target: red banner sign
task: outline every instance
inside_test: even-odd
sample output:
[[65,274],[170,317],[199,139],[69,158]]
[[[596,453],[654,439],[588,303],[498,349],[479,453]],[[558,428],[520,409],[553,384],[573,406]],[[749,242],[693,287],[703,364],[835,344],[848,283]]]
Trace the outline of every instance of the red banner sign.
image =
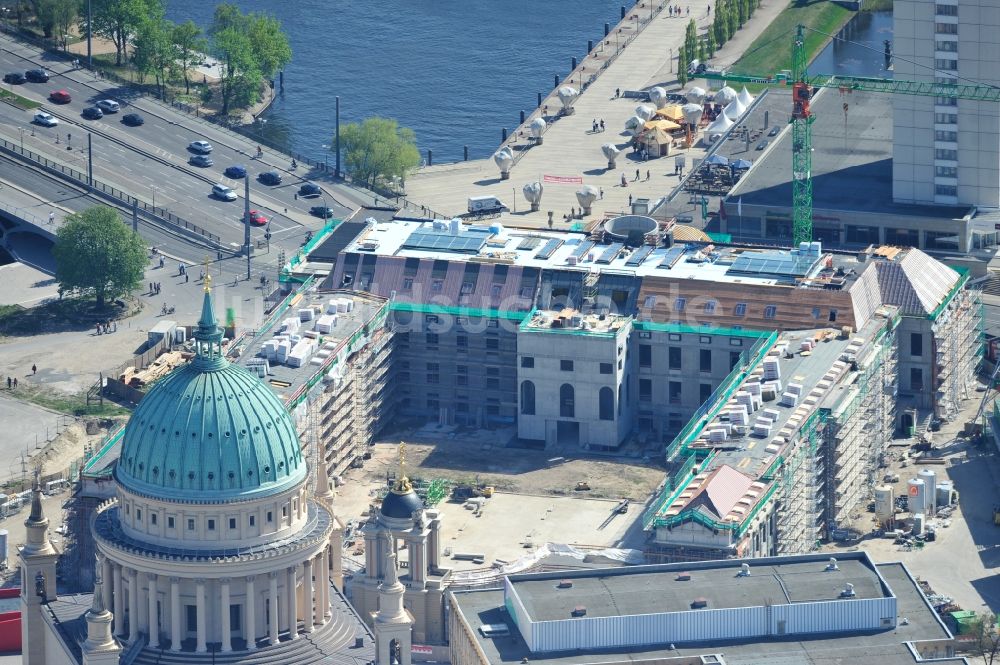
[[565,176],[543,175],[543,181],[548,183],[567,184],[582,184],[583,180],[582,177]]

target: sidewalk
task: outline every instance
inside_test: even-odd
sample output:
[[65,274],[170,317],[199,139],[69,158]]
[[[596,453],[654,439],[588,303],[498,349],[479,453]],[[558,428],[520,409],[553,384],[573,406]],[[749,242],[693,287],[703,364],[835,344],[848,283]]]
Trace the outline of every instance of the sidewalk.
[[[762,0],[761,4],[755,11],[750,20],[739,30],[733,36],[710,60],[711,64],[721,67],[728,67],[734,64],[749,48],[755,39],[757,39],[777,16],[789,6],[788,0]],[[779,44],[775,47],[791,49],[791,34],[786,43]],[[771,74],[771,72],[761,72],[761,74]]]

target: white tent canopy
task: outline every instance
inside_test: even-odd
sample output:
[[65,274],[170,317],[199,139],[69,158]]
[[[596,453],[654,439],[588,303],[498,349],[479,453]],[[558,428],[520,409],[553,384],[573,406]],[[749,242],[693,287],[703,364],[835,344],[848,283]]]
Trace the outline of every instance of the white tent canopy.
[[735,122],[745,113],[746,109],[744,105],[738,99],[734,99],[730,104],[725,107],[723,115]]
[[733,126],[734,122],[728,118],[725,114],[720,114],[716,120],[705,130],[709,133],[723,133],[729,130]]
[[752,102],[754,98],[749,92],[745,85],[737,96],[737,100],[745,107],[748,107]]

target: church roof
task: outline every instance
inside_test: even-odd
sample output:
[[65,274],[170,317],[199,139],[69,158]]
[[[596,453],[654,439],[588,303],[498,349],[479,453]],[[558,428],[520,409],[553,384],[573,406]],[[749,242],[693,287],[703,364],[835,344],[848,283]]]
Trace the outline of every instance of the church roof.
[[213,503],[280,492],[305,480],[307,470],[294,424],[282,403],[256,375],[227,361],[221,354],[222,331],[216,323],[210,291],[205,292],[201,318],[193,334],[197,351],[195,360],[171,373],[151,389],[134,412],[124,432],[116,476],[123,488],[171,500]]

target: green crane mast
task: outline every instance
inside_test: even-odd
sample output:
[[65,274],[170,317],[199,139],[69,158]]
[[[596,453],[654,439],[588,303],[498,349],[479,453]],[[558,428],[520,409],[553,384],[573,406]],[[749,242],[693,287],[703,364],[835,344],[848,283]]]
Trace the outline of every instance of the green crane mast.
[[789,121],[792,126],[793,240],[795,245],[812,240],[812,138],[811,125],[816,120],[810,109],[810,102],[816,88],[837,88],[843,92],[852,91],[873,92],[1000,102],[1000,87],[984,85],[949,83],[904,81],[892,79],[838,75],[809,75],[807,55],[804,45],[805,26],[798,25],[792,46],[792,70],[770,75],[737,75],[715,72],[699,72],[696,76],[707,79],[770,85],[792,86],[792,113]]

